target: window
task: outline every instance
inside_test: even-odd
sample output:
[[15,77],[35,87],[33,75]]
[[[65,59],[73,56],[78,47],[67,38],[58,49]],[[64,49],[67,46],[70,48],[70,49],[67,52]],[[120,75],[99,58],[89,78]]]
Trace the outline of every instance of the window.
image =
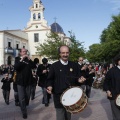
[[41,17],[40,13],[38,13],[38,19],[42,18]]
[[34,35],[34,42],[39,42],[39,35],[40,34],[36,33]]
[[36,19],[36,14],[34,13],[33,15],[33,19]]
[[8,42],[8,48],[11,48],[11,42]]
[[16,44],[16,49],[19,49],[19,44]]
[[25,46],[22,47],[25,48]]
[[36,8],[38,8],[38,4],[36,4]]

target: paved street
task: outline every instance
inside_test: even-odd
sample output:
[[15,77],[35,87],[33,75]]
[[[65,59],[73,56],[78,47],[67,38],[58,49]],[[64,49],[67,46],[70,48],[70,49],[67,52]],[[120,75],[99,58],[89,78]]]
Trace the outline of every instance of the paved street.
[[[81,112],[77,114],[72,115],[72,120],[112,120],[112,117],[111,110],[109,102],[106,98],[106,94],[102,90],[96,89],[92,89],[91,98],[89,100],[87,107]],[[37,87],[36,94],[36,98],[32,101],[30,101],[30,105],[27,107],[28,111],[28,120],[56,120],[55,113],[54,105],[52,99],[51,99],[49,107],[44,107],[44,105],[40,103],[42,103],[42,93],[40,87]],[[10,104],[8,105],[6,105],[3,99],[2,92],[1,88],[0,91],[0,120],[23,120],[22,117],[22,115],[19,107],[16,107],[14,104],[13,89],[11,90],[10,97]],[[1,82],[0,83],[0,88],[1,86]],[[0,79],[1,80],[1,76]]]

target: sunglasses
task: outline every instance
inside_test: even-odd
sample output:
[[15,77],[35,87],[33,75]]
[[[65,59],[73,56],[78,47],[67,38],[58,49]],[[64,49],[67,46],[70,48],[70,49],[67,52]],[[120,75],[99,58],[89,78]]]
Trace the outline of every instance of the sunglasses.
[[84,60],[80,60],[78,61],[82,61]]

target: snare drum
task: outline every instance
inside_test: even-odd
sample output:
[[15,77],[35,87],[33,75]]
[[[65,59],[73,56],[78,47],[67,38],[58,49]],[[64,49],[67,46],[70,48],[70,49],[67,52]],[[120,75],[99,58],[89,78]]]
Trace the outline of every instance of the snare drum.
[[120,107],[120,94],[116,97],[115,102],[118,107]]
[[85,108],[88,102],[88,98],[87,97],[83,92],[82,88],[78,87],[73,87],[68,89],[61,95],[61,99],[60,99],[62,104],[68,112],[72,113],[72,114],[80,112]]

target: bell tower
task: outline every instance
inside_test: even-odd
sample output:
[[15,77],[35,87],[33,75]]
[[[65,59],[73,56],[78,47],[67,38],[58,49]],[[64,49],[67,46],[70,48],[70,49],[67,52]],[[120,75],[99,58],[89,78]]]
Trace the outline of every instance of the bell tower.
[[39,24],[40,24],[44,26],[47,26],[47,22],[44,18],[44,11],[45,9],[41,1],[42,0],[33,0],[33,4],[29,9],[29,10],[31,13],[30,21],[27,23],[27,28],[26,29],[32,26],[33,24],[37,26],[35,26],[37,29],[38,25]]
[[47,39],[47,34],[50,32],[51,28],[52,27],[48,26],[47,22],[44,17],[44,11],[45,9],[43,5],[41,0],[33,0],[33,2],[32,6],[29,7],[30,15],[30,19],[28,23],[27,22],[27,26],[24,30],[24,33],[25,31],[28,35],[28,39],[29,47],[30,54],[32,57],[33,58],[34,58],[39,56],[35,53],[37,52],[36,45],[37,47],[39,43],[44,43],[45,39]]

